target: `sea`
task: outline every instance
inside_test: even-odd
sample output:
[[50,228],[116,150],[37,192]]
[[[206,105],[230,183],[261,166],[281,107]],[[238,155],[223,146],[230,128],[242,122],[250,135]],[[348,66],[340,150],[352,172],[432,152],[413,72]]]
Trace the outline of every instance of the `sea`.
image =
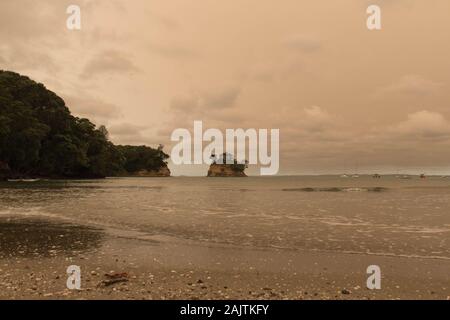
[[355,253],[440,259],[450,259],[450,178],[434,176],[423,179],[417,176],[400,177],[393,175],[376,178],[369,176],[296,176],[228,178],[186,177],[154,178],[109,178],[101,180],[15,181],[0,183],[0,223],[14,219],[39,219],[121,230],[133,234],[168,237],[182,241],[194,241],[206,244],[245,246],[249,248]]

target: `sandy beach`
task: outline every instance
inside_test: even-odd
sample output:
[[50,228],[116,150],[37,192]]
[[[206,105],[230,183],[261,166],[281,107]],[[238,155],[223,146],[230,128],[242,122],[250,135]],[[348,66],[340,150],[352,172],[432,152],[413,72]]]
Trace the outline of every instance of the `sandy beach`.
[[[432,259],[321,252],[307,252],[294,250],[248,248],[228,245],[210,245],[199,242],[159,236],[150,236],[137,232],[95,228],[69,224],[59,220],[23,219],[6,220],[2,218],[0,229],[2,239],[0,249],[0,299],[226,299],[423,299],[450,299],[450,261]],[[372,264],[380,265],[382,272],[382,290],[368,290],[366,286],[366,267]],[[66,285],[67,277],[66,270],[69,265],[78,265],[81,269],[81,290],[67,290]],[[121,282],[110,284],[106,274],[127,273],[126,278]]]

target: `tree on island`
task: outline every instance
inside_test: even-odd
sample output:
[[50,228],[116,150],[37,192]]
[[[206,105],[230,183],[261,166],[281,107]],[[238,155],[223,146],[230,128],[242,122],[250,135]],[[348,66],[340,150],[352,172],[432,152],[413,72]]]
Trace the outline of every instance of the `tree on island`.
[[62,99],[42,85],[16,73],[0,70],[0,178],[25,177],[74,178],[96,178],[121,175],[133,173],[137,170],[157,170],[167,165],[168,155],[164,153],[161,146],[156,149],[145,146],[117,146],[109,141],[108,132],[105,126],[97,127],[87,119],[73,116]]
[[225,152],[218,157],[213,153],[211,154],[210,159],[212,160],[212,164],[215,165],[221,165],[230,166],[233,171],[242,172],[247,168],[248,168],[248,162],[246,159],[244,162],[240,162],[235,158],[234,158],[232,154]]

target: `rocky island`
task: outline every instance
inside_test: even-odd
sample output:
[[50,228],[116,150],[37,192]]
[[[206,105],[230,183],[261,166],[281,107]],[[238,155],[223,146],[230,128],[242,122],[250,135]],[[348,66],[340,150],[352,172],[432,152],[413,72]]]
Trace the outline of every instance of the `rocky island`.
[[132,174],[127,175],[127,176],[138,177],[170,177],[171,175],[171,173],[168,167],[162,167],[162,168],[155,170],[143,170],[136,172]]
[[[245,170],[248,166],[247,162],[243,163],[239,163],[235,158],[234,160],[230,154],[224,153],[218,160],[214,154],[210,157],[213,161],[209,168],[207,175],[209,177],[247,177]],[[232,161],[226,161],[231,158]]]
[[73,116],[70,112],[63,99],[47,89],[44,85],[35,82],[27,77],[12,72],[0,70],[0,180],[40,178],[61,179],[79,179],[102,178],[109,176],[169,176],[170,172],[167,166],[168,155],[164,153],[162,144],[156,148],[145,146],[126,146],[114,145],[109,139],[108,131],[105,126],[97,126],[87,119]]

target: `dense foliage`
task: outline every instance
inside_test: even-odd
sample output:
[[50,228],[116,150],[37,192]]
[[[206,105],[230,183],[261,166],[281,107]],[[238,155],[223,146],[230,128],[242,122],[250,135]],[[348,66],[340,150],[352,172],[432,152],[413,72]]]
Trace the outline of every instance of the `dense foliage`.
[[144,170],[155,170],[162,167],[166,165],[166,160],[168,159],[168,155],[163,152],[163,148],[161,145],[156,149],[150,148],[146,146],[117,146],[117,148],[126,160],[123,166],[126,172],[138,172]]
[[222,164],[230,166],[233,171],[238,172],[244,172],[247,167],[248,169],[248,161],[246,160],[242,163],[238,162],[238,160],[234,158],[232,154],[224,152],[223,154],[219,155],[219,157],[218,157],[214,154],[211,155],[212,163],[215,164]]
[[75,117],[71,114],[64,101],[54,93],[48,90],[44,86],[16,73],[0,70],[0,172],[11,177],[63,177],[90,178],[121,175],[139,170],[156,170],[166,165],[167,155],[163,152],[161,147],[156,149],[144,146],[116,146],[108,140],[108,136],[106,128],[102,126],[98,128],[87,119]]

